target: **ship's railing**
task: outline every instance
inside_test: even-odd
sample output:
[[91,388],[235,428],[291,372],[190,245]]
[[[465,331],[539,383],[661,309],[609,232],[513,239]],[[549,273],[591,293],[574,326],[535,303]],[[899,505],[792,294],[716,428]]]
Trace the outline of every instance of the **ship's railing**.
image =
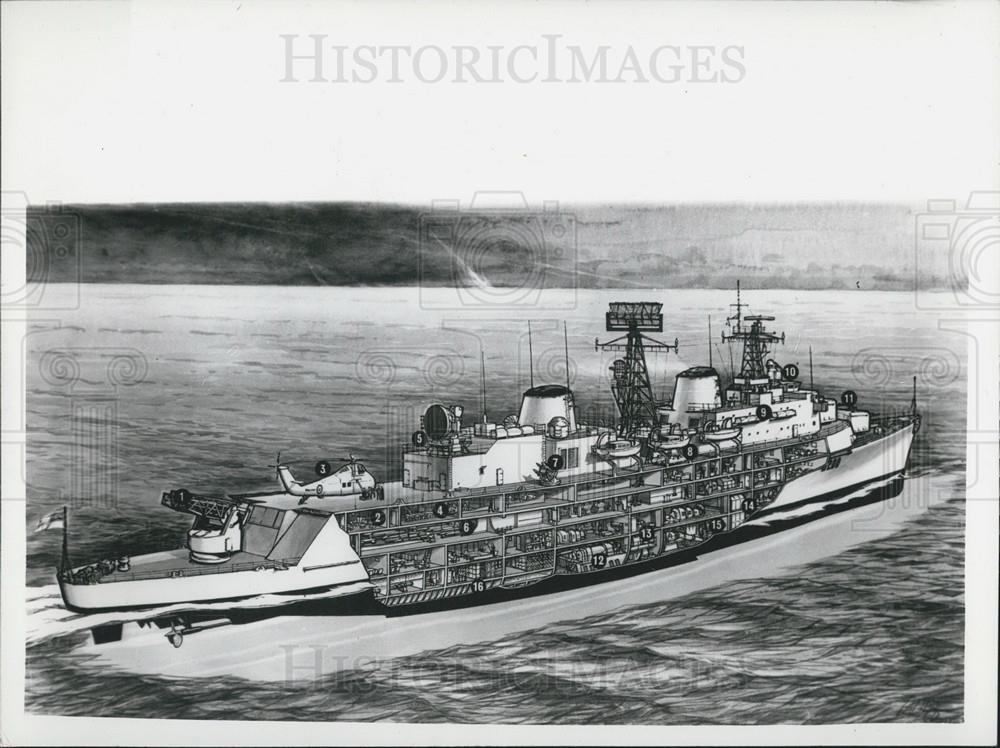
[[298,559],[271,560],[262,557],[259,561],[251,561],[235,563],[226,563],[215,565],[201,565],[191,564],[182,568],[152,570],[148,571],[122,572],[116,570],[105,574],[99,568],[99,564],[93,564],[69,573],[67,581],[76,584],[112,583],[126,581],[136,581],[165,578],[176,578],[257,570],[278,569],[282,571],[298,564]]
[[790,390],[786,389],[783,394],[783,398],[789,400],[806,400],[810,399],[809,393],[799,391],[795,390]]
[[857,435],[853,446],[860,446],[897,432],[911,425],[918,416],[907,414],[872,417],[869,429]]
[[870,426],[869,431],[873,431],[875,426],[881,427],[884,433],[892,433],[912,424],[920,416],[909,412],[896,414],[872,415],[870,419]]
[[[825,424],[820,427],[819,431],[795,437],[757,442],[744,446],[740,453],[743,454],[748,454],[778,447],[790,447],[811,441],[815,441],[832,433],[840,428],[843,421],[838,421],[832,424]],[[829,428],[834,425],[838,428]],[[700,458],[696,462],[700,460],[704,458]]]
[[[459,456],[469,454],[482,454],[488,451],[497,439],[496,435],[490,436],[481,423],[474,426],[464,427],[458,432],[422,446],[403,444],[402,454],[427,453],[437,456]],[[564,438],[574,438],[597,435],[608,428],[586,424],[580,424]],[[522,435],[548,435],[546,424],[526,424],[511,428],[520,429],[526,427],[531,429],[527,434],[521,433],[501,438],[515,438]],[[505,432],[508,430],[501,424],[494,424],[494,428]]]

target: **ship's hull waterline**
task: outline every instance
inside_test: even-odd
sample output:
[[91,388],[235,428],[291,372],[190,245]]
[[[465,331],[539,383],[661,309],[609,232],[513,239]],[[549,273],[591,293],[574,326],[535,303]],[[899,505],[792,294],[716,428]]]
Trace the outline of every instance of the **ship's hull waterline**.
[[194,517],[183,549],[106,559],[79,568],[70,565],[66,531],[59,583],[66,606],[81,612],[245,600],[260,596],[363,591],[384,610],[395,613],[437,605],[474,605],[497,596],[563,584],[580,585],[695,556],[700,549],[730,542],[735,530],[786,510],[904,472],[920,421],[915,393],[908,413],[879,419],[857,407],[858,395],[848,390],[835,400],[802,385],[796,364],[779,365],[769,351],[785,339],[764,327],[770,316],[743,315],[739,292],[724,340],[744,342],[743,366],[725,388],[713,366],[692,366],[676,375],[671,399],[656,400],[649,379],[643,346],[666,352],[679,347],[645,335],[663,332],[662,303],[613,301],[606,316],[606,330],[626,333],[595,347],[625,353],[610,367],[618,416],[614,425],[579,421],[571,383],[533,385],[523,393],[519,411],[492,423],[485,412],[471,423],[462,404],[434,403],[427,407],[402,454],[401,479],[382,482],[353,457],[335,470],[326,460],[315,464],[317,478],[302,482],[280,458],[273,467],[281,490],[247,494],[203,495],[181,488],[162,493],[161,504]]
[[270,568],[175,578],[150,579],[82,585],[70,584],[60,580],[60,589],[67,607],[78,612],[92,612],[154,607],[184,603],[211,603],[231,600],[235,605],[239,600],[271,594],[296,595],[318,590],[324,590],[369,581],[359,560],[341,568],[304,571],[292,567],[285,569]]
[[670,574],[672,569],[680,570],[712,553],[737,546],[750,545],[825,517],[890,500],[902,493],[904,486],[903,473],[894,473],[868,482],[821,494],[804,503],[822,509],[815,512],[804,511],[793,517],[777,519],[774,514],[759,521],[752,521],[732,532],[716,536],[700,546],[642,562],[585,574],[550,576],[531,585],[516,588],[494,587],[479,595],[453,597],[408,605],[387,607],[373,597],[370,584],[363,591],[351,591],[357,585],[345,585],[342,594],[326,594],[290,601],[287,605],[262,607],[248,604],[256,598],[227,602],[224,612],[214,605],[203,610],[195,606],[181,612],[175,611],[143,619],[141,612],[123,613],[121,622],[103,625],[95,634],[95,643],[119,642],[124,638],[140,637],[150,629],[137,621],[158,620],[161,629],[197,632],[204,625],[203,621],[217,622],[222,615],[228,623],[240,625],[270,620],[278,616],[300,615],[344,618],[349,621],[364,618],[395,619],[476,608],[489,609],[493,606],[610,584],[649,574]]
[[[120,610],[189,603],[196,609],[198,603],[230,602],[238,610],[241,601],[269,594],[301,595],[311,591],[343,589],[346,597],[365,598],[365,604],[345,602],[349,612],[381,610],[394,615],[423,612],[520,597],[519,587],[529,594],[541,594],[566,588],[608,582],[621,577],[691,560],[708,545],[727,544],[722,537],[716,536],[695,545],[614,568],[556,575],[549,573],[507,584],[502,580],[490,580],[475,596],[467,586],[452,588],[452,593],[413,595],[386,605],[368,605],[374,588],[359,558],[345,545],[342,551],[347,559],[327,568],[259,568],[178,578],[144,579],[76,586],[60,580],[61,591],[68,607],[81,612]],[[829,501],[877,482],[903,475],[915,431],[909,426],[861,447],[842,457],[837,470],[815,470],[785,484],[772,503],[762,509],[745,524],[763,521],[784,509]],[[139,566],[180,554],[176,551],[139,556],[133,561]],[[332,602],[328,595],[323,603],[335,612]]]
[[781,509],[813,501],[818,497],[859,487],[872,481],[901,473],[906,467],[915,432],[914,427],[910,426],[889,434],[884,438],[861,446],[842,458],[839,467],[834,470],[810,472],[787,483],[781,490],[773,503],[759,513],[758,517],[765,517]]

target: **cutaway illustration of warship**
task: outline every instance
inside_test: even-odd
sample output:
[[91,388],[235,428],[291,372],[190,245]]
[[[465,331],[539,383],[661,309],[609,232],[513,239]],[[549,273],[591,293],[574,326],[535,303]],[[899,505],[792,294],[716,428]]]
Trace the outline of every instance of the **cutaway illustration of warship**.
[[739,295],[721,340],[743,347],[741,364],[725,386],[714,366],[695,366],[677,374],[669,401],[655,399],[646,358],[647,351],[676,352],[678,345],[652,337],[665,329],[661,303],[613,302],[606,315],[606,330],[621,335],[594,347],[622,353],[609,372],[618,415],[612,426],[581,423],[570,382],[532,386],[523,393],[519,412],[495,422],[484,412],[470,420],[460,405],[435,403],[427,407],[403,454],[399,481],[382,482],[354,457],[340,467],[319,461],[314,479],[301,482],[279,458],[275,471],[280,490],[208,497],[182,488],[162,493],[162,505],[194,516],[184,548],[72,566],[65,548],[58,579],[65,605],[76,611],[105,611],[190,603],[216,603],[263,595],[295,595],[342,590],[344,595],[364,595],[378,607],[397,614],[451,601],[467,605],[572,576],[581,585],[609,580],[632,568],[638,573],[766,514],[903,474],[920,420],[915,398],[903,414],[876,417],[859,407],[853,391],[833,400],[802,384],[797,364],[778,365],[771,353],[785,338],[768,329],[774,317],[745,314]]

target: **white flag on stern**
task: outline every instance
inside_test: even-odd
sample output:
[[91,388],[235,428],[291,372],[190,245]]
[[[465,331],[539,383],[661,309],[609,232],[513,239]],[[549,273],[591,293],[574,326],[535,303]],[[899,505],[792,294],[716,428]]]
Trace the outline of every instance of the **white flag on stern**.
[[55,528],[60,529],[65,529],[64,510],[58,510],[49,513],[41,517],[37,522],[34,531],[36,533]]

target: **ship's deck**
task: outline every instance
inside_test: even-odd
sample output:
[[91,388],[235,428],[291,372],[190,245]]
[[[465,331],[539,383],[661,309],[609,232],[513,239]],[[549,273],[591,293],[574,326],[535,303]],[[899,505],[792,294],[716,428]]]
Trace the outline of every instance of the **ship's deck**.
[[[260,504],[283,511],[305,509],[325,514],[374,509],[403,504],[414,504],[473,497],[557,490],[561,488],[604,480],[608,481],[627,480],[659,470],[677,468],[689,464],[686,460],[666,464],[648,463],[641,468],[597,469],[580,475],[561,476],[558,484],[544,485],[538,482],[524,482],[478,488],[464,488],[448,493],[439,489],[426,489],[403,485],[400,480],[381,483],[385,500],[363,499],[357,494],[344,496],[300,497],[282,492],[266,492],[254,494],[235,494],[231,498]],[[758,443],[735,449],[721,449],[722,456],[791,446],[820,439],[848,427],[845,421],[838,420],[821,425],[817,432],[796,437]],[[879,433],[874,431],[862,432],[856,440],[857,447],[894,430],[889,428]],[[695,464],[716,459],[715,455],[704,455],[693,460]]]
[[283,511],[294,510],[306,508],[312,511],[328,514],[334,511],[343,511],[337,505],[337,501],[346,502],[344,508],[352,508],[357,495],[341,496],[307,496],[297,496],[281,491],[267,492],[227,495],[232,499]]
[[[221,563],[213,564],[203,564],[190,561],[189,549],[184,548],[131,557],[129,571],[115,571],[101,575],[99,583],[109,583],[220,573],[230,573],[240,571],[250,571],[261,567],[270,568],[293,565],[295,560],[274,561],[258,555],[241,551],[234,554]],[[74,568],[75,573],[87,567]]]

